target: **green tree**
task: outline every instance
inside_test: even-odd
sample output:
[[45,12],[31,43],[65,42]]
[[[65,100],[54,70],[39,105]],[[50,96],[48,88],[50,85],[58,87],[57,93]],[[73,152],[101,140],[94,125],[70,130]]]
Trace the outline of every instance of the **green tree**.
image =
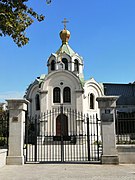
[[[28,0],[0,0],[0,36],[10,36],[13,40],[18,46],[18,47],[22,47],[23,46],[29,42],[29,38],[24,34],[26,34],[26,30],[34,21],[34,19],[37,19],[39,22],[44,20],[44,16],[37,13],[30,7],[29,7],[26,5]],[[47,5],[48,4],[51,3],[51,0],[46,0]]]

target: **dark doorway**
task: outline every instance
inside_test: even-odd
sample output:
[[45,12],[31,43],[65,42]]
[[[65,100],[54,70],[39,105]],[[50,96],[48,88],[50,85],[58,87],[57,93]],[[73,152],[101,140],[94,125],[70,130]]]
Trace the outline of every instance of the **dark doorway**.
[[67,136],[68,136],[68,117],[66,115],[62,114],[61,114],[57,116],[56,121],[56,136],[62,136],[60,135]]

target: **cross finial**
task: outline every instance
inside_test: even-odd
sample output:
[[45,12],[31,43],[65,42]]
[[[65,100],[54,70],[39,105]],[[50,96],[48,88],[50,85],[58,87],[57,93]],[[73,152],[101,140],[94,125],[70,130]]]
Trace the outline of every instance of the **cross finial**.
[[61,22],[64,24],[64,29],[66,29],[66,23],[70,22],[66,20],[68,19],[64,18],[65,19]]

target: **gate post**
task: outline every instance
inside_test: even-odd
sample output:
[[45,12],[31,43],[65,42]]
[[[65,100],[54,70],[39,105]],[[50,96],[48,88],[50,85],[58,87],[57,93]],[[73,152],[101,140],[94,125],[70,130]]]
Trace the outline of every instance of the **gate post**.
[[119,163],[118,154],[116,148],[116,141],[115,124],[115,112],[116,102],[118,98],[118,96],[106,96],[102,97],[98,97],[96,100],[98,101],[98,106],[100,109],[101,117],[101,121],[102,139],[103,150],[102,159],[102,164],[117,164]]
[[25,112],[27,109],[27,105],[28,101],[24,99],[13,99],[9,100],[5,100],[8,102],[9,116],[9,149],[7,159],[7,165],[23,165],[24,163],[23,149],[24,141],[24,128],[25,116]]

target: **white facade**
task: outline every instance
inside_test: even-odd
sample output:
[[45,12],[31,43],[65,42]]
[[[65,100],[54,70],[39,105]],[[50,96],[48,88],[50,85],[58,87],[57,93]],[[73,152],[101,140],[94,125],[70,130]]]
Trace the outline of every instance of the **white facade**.
[[103,86],[95,81],[94,78],[91,78],[91,79],[85,82],[84,87],[84,91],[83,106],[83,111],[85,114],[96,115],[94,114],[99,114],[98,102],[96,100],[97,96],[98,97],[104,96],[103,87]]
[[[78,109],[82,110],[82,97],[83,89],[80,81],[79,78],[69,71],[65,72],[65,70],[58,70],[48,74],[45,79],[41,86],[41,88],[39,88],[41,96],[40,100],[41,104],[41,112],[46,112],[46,110],[50,110],[55,107],[60,106],[60,104],[62,104],[67,107],[69,107],[73,109]],[[63,98],[63,94],[64,90],[65,87],[69,87],[71,91],[71,102],[64,102]],[[55,87],[58,87],[60,90],[60,102],[56,103],[53,102],[53,91]]]

